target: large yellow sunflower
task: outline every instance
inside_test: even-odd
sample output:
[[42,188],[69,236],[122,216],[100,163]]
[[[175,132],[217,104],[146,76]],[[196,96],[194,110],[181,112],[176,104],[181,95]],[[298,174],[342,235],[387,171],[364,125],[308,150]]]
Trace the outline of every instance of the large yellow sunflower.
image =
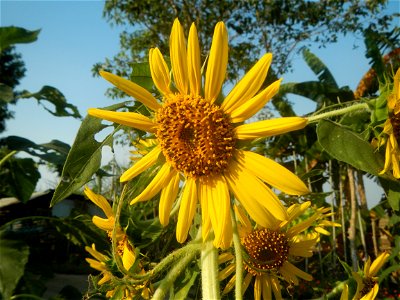
[[[245,273],[242,292],[244,293],[254,277],[254,299],[272,299],[272,293],[276,299],[282,299],[280,279],[282,278],[290,284],[299,285],[299,278],[309,281],[312,280],[312,276],[296,267],[293,263],[300,258],[312,257],[314,247],[319,239],[319,233],[314,230],[326,226],[340,226],[339,224],[325,220],[329,215],[326,209],[313,209],[313,214],[304,219],[304,214],[311,204],[309,201],[301,204],[294,204],[288,208],[288,219],[282,222],[270,216],[269,220],[270,224],[267,228],[258,225],[254,228],[244,212],[240,207],[235,206],[235,210],[236,216],[239,222],[239,233],[244,251],[244,267]],[[233,274],[235,270],[234,256],[229,253],[222,253],[219,259],[220,264],[230,261],[225,268],[220,271],[219,279],[224,280]],[[229,280],[224,289],[223,293],[225,294],[231,291],[234,286],[236,279],[235,273]],[[300,216],[300,220],[296,220]],[[309,233],[305,233],[308,229]]]
[[387,101],[387,105],[389,113],[389,117],[386,121],[384,125],[383,133],[387,135],[385,139],[386,143],[385,163],[384,168],[381,172],[382,174],[390,170],[392,170],[394,178],[400,179],[400,150],[399,146],[400,142],[400,69],[398,69],[394,77],[393,90],[389,96]]
[[228,34],[224,23],[220,22],[216,25],[205,72],[204,87],[202,81],[199,43],[196,26],[192,24],[186,44],[183,28],[178,20],[174,20],[170,39],[170,47],[171,73],[158,47],[149,50],[149,61],[151,73],[155,85],[162,95],[161,103],[145,89],[130,81],[104,71],[100,72],[101,76],[143,104],[153,112],[151,117],[132,112],[115,112],[89,108],[88,113],[93,116],[146,131],[157,139],[157,146],[125,172],[120,178],[121,182],[130,180],[153,165],[161,164],[159,171],[142,193],[132,200],[131,204],[149,200],[161,191],[159,206],[159,216],[161,224],[168,225],[171,208],[181,187],[182,191],[176,231],[177,240],[182,243],[187,239],[189,229],[196,211],[197,203],[201,203],[203,239],[212,228],[214,232],[214,246],[226,248],[230,245],[232,238],[232,227],[230,213],[230,193],[236,197],[258,224],[264,225],[269,212],[281,221],[287,217],[286,211],[277,197],[265,183],[274,187],[288,194],[299,195],[308,193],[307,187],[296,175],[272,160],[252,152],[239,149],[240,142],[284,133],[306,127],[307,120],[299,117],[290,117],[259,121],[249,124],[242,123],[252,116],[266,104],[278,91],[281,79],[276,81],[258,93],[266,77],[272,58],[270,53],[264,55],[235,86],[222,102],[219,98],[225,77],[228,58]]

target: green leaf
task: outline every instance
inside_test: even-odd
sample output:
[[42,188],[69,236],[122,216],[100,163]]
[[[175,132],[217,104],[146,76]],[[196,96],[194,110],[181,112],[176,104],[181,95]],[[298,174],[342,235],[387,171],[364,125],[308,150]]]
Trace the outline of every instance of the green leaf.
[[302,96],[310,99],[318,104],[318,107],[325,105],[337,103],[339,99],[342,103],[350,100],[354,98],[354,95],[352,91],[346,87],[340,88],[340,89],[332,85],[317,81],[306,81],[308,82],[294,83],[290,83],[282,84],[279,91],[279,95],[283,95],[287,93],[290,93]]
[[130,75],[130,80],[150,91],[152,90],[154,85],[153,82],[151,75],[149,64],[148,62],[143,62],[141,63],[136,63],[132,65],[132,71]]
[[336,159],[347,163],[358,169],[369,173],[378,176],[384,165],[384,160],[380,153],[376,151],[373,147],[358,134],[336,123],[322,119],[318,124],[317,130],[318,140],[321,145],[330,155]]
[[10,197],[14,197],[18,198],[22,202],[27,202],[30,198],[40,177],[40,174],[37,169],[36,163],[32,159],[28,158],[16,158],[12,157],[3,163],[1,167],[0,172],[0,194],[6,195]]
[[394,180],[390,180],[382,178],[379,178],[380,182],[386,193],[388,202],[391,207],[394,211],[399,211],[400,209],[400,184],[398,181]]
[[54,112],[50,109],[43,105],[44,109],[50,113],[55,116],[63,117],[66,116],[70,116],[76,118],[82,118],[76,106],[69,104],[63,94],[57,89],[53,87],[49,86],[43,86],[39,92],[33,93],[28,91],[24,91],[20,94],[18,98],[35,98],[39,104],[42,104],[42,101],[46,101],[54,105]]
[[302,53],[304,59],[315,75],[317,75],[320,81],[320,82],[325,83],[336,88],[338,88],[338,86],[333,76],[327,67],[316,55],[312,53],[309,49],[305,48]]
[[14,98],[13,89],[9,86],[6,85],[2,83],[0,83],[0,102],[4,102],[7,103],[11,102]]
[[53,140],[48,143],[41,144],[37,144],[32,141],[28,139],[17,136],[9,136],[0,140],[0,146],[5,146],[11,150],[23,151],[29,154],[40,158],[56,166],[61,168],[64,164],[68,153],[71,147],[67,144],[57,140]]
[[[71,149],[67,157],[62,173],[61,180],[55,191],[50,205],[52,206],[65,198],[80,188],[89,181],[95,173],[100,167],[102,154],[101,154],[103,146],[113,146],[113,137],[114,133],[121,129],[121,125],[117,126],[113,133],[109,134],[105,139],[100,142],[96,141],[95,135],[104,129],[108,125],[103,125],[101,119],[95,118],[88,115],[83,120]],[[125,106],[125,102],[104,108],[106,110],[116,110]]]
[[174,296],[174,299],[189,299],[188,295],[190,291],[191,288],[195,282],[197,277],[200,273],[195,271],[189,272],[192,270],[188,269],[185,273],[185,277],[184,279],[179,281],[179,287],[178,285],[179,290],[177,292]]
[[29,248],[25,242],[6,238],[3,231],[0,235],[0,291],[3,299],[10,299],[15,288],[18,283],[19,279],[23,276],[25,266],[28,260],[29,252]]
[[41,30],[30,31],[20,27],[10,26],[8,27],[0,27],[0,51],[10,46],[10,45],[22,43],[31,43],[37,40],[38,35],[40,31]]

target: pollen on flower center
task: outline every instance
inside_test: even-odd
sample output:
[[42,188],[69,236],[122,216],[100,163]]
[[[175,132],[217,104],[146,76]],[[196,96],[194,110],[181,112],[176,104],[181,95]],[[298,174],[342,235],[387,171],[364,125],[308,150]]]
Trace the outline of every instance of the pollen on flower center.
[[364,278],[363,281],[364,286],[363,288],[360,292],[360,298],[361,298],[366,295],[370,292],[377,282],[377,281],[370,277],[366,277],[368,278]]
[[390,121],[392,125],[393,129],[393,133],[397,141],[400,142],[400,113],[396,114],[392,114],[394,115],[390,116]]
[[163,153],[167,160],[179,171],[190,177],[196,177],[221,174],[226,168],[231,157],[232,157],[235,143],[235,137],[233,127],[228,116],[217,106],[205,100],[199,96],[182,95],[178,94],[165,100],[166,104],[157,112],[156,119],[158,126],[156,135]]
[[288,258],[289,252],[289,244],[287,238],[284,233],[277,232],[269,229],[262,229],[254,231],[242,239],[242,243],[245,248],[249,258],[246,262],[245,269],[254,276],[261,275],[261,271],[266,270],[279,269]]

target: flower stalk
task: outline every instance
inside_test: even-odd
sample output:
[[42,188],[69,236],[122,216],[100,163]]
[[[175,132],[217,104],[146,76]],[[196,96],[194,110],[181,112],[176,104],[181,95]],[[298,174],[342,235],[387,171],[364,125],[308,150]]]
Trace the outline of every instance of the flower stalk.
[[364,109],[369,110],[369,107],[367,103],[357,103],[357,104],[349,106],[339,109],[311,116],[306,118],[308,121],[308,123],[314,123],[320,121],[318,120],[329,118],[335,116],[343,115],[350,112]]
[[235,255],[236,270],[235,289],[235,299],[238,300],[242,300],[242,296],[243,292],[242,293],[243,273],[243,266],[242,247],[240,241],[240,237],[238,232],[237,223],[235,219],[233,211],[231,211],[232,220],[233,224],[233,240]]
[[218,276],[218,254],[216,249],[213,244],[213,239],[209,238],[204,243],[202,247],[201,254],[201,263],[202,285],[202,291],[203,299],[213,299],[217,300],[221,298],[220,296],[220,292]]

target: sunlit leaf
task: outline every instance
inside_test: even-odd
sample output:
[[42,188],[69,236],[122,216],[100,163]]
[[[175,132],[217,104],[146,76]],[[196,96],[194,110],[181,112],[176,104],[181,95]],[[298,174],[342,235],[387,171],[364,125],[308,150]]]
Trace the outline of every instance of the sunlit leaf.
[[153,89],[153,81],[151,75],[149,64],[148,62],[145,62],[141,63],[136,63],[132,65],[132,71],[130,75],[130,80],[150,91]]
[[24,269],[26,264],[28,260],[29,252],[29,248],[24,241],[16,240],[6,238],[5,233],[1,231],[0,236],[0,292],[2,296],[2,299],[10,299],[15,288],[19,280],[24,273]]
[[39,33],[40,33],[40,30],[30,31],[20,27],[10,26],[6,27],[0,27],[0,51],[10,46],[10,45],[24,43],[30,43],[36,41]]
[[43,101],[46,101],[53,105],[54,105],[54,111],[47,107],[48,106],[43,105],[44,109],[50,113],[55,116],[63,117],[66,116],[70,116],[76,118],[82,118],[76,106],[69,103],[67,101],[63,94],[57,89],[53,87],[49,86],[43,86],[41,90],[35,93],[32,93],[28,91],[23,91],[19,96],[19,98],[35,98],[41,105]]
[[[83,120],[71,149],[67,157],[62,173],[61,180],[54,193],[51,203],[52,206],[65,198],[80,188],[89,181],[100,167],[102,154],[102,148],[105,146],[113,147],[113,134],[121,128],[121,126],[117,126],[113,133],[109,134],[100,142],[96,141],[95,135],[104,129],[107,125],[102,124],[102,120],[88,115]],[[125,107],[125,103],[121,103],[109,107],[103,108],[107,110],[116,110],[120,108]]]
[[5,103],[11,102],[14,98],[13,89],[9,86],[6,85],[2,83],[0,83],[0,102],[7,102]]
[[354,132],[336,123],[329,121],[321,120],[318,125],[317,129],[318,141],[322,146],[331,156],[340,161],[346,162],[356,168],[374,175],[378,176],[379,172],[383,169],[384,163],[384,159],[368,142],[361,138],[361,136]]
[[380,178],[380,182],[382,186],[386,192],[387,198],[389,204],[393,210],[398,211],[400,210],[400,182],[392,180],[388,180],[383,178]]

